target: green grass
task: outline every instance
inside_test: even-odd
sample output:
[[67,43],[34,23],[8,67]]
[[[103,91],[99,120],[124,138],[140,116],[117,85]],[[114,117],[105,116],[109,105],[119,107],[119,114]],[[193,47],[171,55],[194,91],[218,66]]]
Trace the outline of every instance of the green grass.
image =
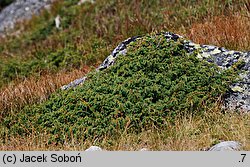
[[0,63],[1,74],[0,77],[1,78],[0,85],[9,82],[18,78],[20,79],[24,79],[32,75],[38,76],[44,71],[48,71],[52,73],[56,73],[60,70],[68,71],[74,69],[78,69],[84,65],[94,64],[98,58],[94,55],[98,55],[102,51],[106,52],[106,49],[102,47],[103,45],[101,40],[96,39],[91,41],[94,42],[88,47],[92,50],[85,56],[83,56],[84,52],[80,50],[73,46],[66,46],[58,50],[49,52],[46,54],[42,52],[36,52],[34,56],[25,60],[21,57],[13,58],[6,60]]

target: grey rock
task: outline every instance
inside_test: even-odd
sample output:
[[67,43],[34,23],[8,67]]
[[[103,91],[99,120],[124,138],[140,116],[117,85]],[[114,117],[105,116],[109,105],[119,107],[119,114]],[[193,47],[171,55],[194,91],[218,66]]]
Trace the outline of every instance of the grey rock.
[[96,146],[92,146],[87,149],[84,151],[102,151],[102,149],[100,147]]
[[239,151],[241,148],[241,144],[239,142],[235,141],[225,141],[221,142],[215,145],[208,150],[209,151]]
[[78,79],[77,79],[68,84],[61,87],[61,90],[66,90],[70,88],[75,87],[78,85],[85,83],[84,82],[87,78],[88,77],[83,77]]
[[40,13],[46,6],[47,9],[49,4],[50,5],[54,0],[16,0],[16,1],[12,3],[8,6],[3,9],[0,13],[0,35],[4,35],[6,31],[10,30],[14,28],[16,23],[24,20],[29,19],[35,14],[36,15]]

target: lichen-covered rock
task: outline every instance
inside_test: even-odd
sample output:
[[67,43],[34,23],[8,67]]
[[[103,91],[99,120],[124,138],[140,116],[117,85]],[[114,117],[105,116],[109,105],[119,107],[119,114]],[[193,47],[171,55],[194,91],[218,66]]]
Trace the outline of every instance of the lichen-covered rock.
[[87,78],[88,77],[84,77],[77,79],[73,81],[67,85],[62,86],[61,88],[62,90],[66,90],[70,88],[75,87],[78,85],[83,83]]
[[241,144],[239,142],[233,141],[223,141],[225,142],[221,142],[215,145],[208,150],[209,151],[239,151],[241,147]]
[[49,5],[55,0],[16,0],[16,1],[12,3],[1,11],[0,14],[0,34],[3,35],[5,31],[6,30],[13,29],[16,23],[26,19],[30,19],[34,14],[39,14],[41,10],[45,8],[49,8]]
[[[191,41],[186,39],[180,35],[169,32],[166,32],[155,35],[164,35],[167,40],[172,40],[178,42],[182,45],[184,50],[189,54],[196,52],[198,58],[202,59],[215,64],[222,69],[227,69],[232,66],[237,62],[242,61],[241,73],[239,77],[240,81],[232,85],[231,84],[231,89],[225,96],[225,100],[224,107],[231,110],[250,111],[250,52],[245,52],[228,50],[224,48],[210,45],[204,45],[196,44]],[[115,63],[116,58],[120,55],[126,55],[127,47],[131,42],[135,42],[143,37],[137,36],[136,37],[132,37],[120,43],[96,70],[103,70],[111,66]],[[77,79],[68,85],[62,87],[63,91],[71,87],[74,87],[79,84],[80,84]],[[86,78],[80,82],[82,83],[88,78]],[[77,81],[78,84],[73,84]],[[151,37],[154,38],[154,36]]]

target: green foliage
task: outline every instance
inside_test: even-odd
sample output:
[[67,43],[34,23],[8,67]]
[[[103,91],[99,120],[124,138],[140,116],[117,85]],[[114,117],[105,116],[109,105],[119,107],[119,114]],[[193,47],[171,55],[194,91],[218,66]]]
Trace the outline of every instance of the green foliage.
[[0,78],[3,78],[0,81],[0,87],[6,83],[17,78],[21,79],[29,76],[33,74],[39,76],[41,71],[49,71],[55,73],[63,69],[68,71],[72,69],[79,68],[83,65],[87,65],[92,64],[97,61],[98,57],[99,56],[95,56],[101,53],[99,52],[104,52],[105,48],[103,48],[103,44],[102,40],[98,39],[93,39],[90,44],[86,46],[90,51],[88,51],[88,55],[85,54],[85,48],[77,48],[73,46],[69,45],[63,48],[59,49],[55,51],[51,51],[46,54],[43,52],[36,52],[33,57],[25,59],[18,58],[14,58],[7,60],[9,61],[0,62]]
[[57,142],[63,142],[72,138],[80,140],[82,139],[91,138],[100,140],[107,135],[114,135],[125,131],[130,132],[139,132],[154,127],[159,128],[168,126],[166,120],[175,120],[176,115],[195,114],[200,114],[211,109],[217,105],[216,103],[225,92],[235,76],[235,69],[231,69],[227,71],[222,71],[214,65],[204,61],[199,60],[195,55],[187,55],[182,48],[182,44],[178,42],[167,41],[163,36],[156,36],[154,38],[146,37],[130,45],[127,55],[119,57],[114,65],[106,70],[99,72],[93,72],[88,75],[88,80],[81,86],[72,90],[54,93],[49,100],[37,106],[27,107],[22,111],[16,114],[5,117],[2,123],[8,130],[8,134],[22,135],[32,133],[34,130],[40,133],[45,132],[51,134],[50,141]]

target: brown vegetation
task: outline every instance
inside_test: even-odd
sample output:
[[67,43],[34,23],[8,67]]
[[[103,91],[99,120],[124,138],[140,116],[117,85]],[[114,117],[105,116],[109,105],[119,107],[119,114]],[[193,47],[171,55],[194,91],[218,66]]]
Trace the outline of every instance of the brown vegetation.
[[229,49],[244,50],[250,50],[250,32],[249,34],[250,26],[250,17],[244,15],[238,14],[234,14],[236,15],[223,16],[225,15],[219,16],[217,16],[204,22],[205,23],[196,23],[192,25],[192,27],[187,34],[187,37],[194,41],[195,42],[201,44],[210,44],[219,46],[224,47]]
[[31,77],[21,82],[16,81],[14,84],[10,84],[0,90],[0,106],[2,113],[0,113],[0,119],[3,113],[4,114],[3,112],[6,112],[18,110],[22,109],[25,105],[41,102],[47,99],[50,94],[55,91],[62,86],[72,81],[85,75],[90,69],[90,68],[86,66],[78,70],[74,70],[70,72],[64,72],[62,71],[56,74],[44,74],[38,79],[35,77]]

